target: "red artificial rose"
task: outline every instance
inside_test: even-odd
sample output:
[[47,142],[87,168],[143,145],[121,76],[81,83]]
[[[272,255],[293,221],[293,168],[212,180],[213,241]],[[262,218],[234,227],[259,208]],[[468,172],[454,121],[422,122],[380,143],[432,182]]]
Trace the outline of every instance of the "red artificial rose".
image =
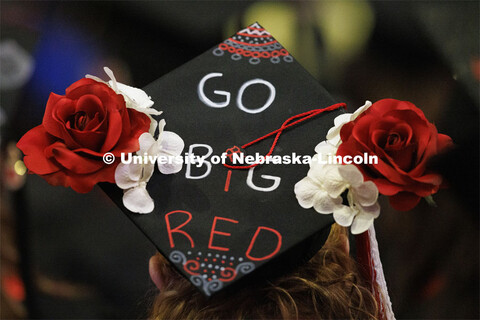
[[138,139],[141,134],[148,131],[150,126],[150,119],[144,114],[126,107],[124,97],[118,94],[105,84],[88,78],[84,78],[74,83],[66,89],[66,95],[62,96],[51,93],[48,100],[42,124],[28,131],[16,145],[25,154],[24,161],[30,172],[40,175],[50,184],[69,187],[80,193],[85,193],[90,191],[97,182],[115,182],[114,174],[118,162],[108,165],[104,163],[102,158],[105,153],[110,152],[118,159],[122,152],[128,153],[137,151],[139,147]]
[[389,196],[390,204],[397,210],[406,211],[411,209],[417,205],[421,197],[425,197],[436,193],[442,183],[442,177],[438,174],[430,171],[427,166],[429,160],[453,144],[449,136],[438,133],[436,127],[426,119],[422,111],[410,102],[391,99],[384,99],[375,103],[354,120],[343,125],[340,132],[341,142],[336,155],[361,155],[365,153],[378,156],[378,164],[361,164],[357,166],[363,174],[365,179],[373,181],[381,194]]

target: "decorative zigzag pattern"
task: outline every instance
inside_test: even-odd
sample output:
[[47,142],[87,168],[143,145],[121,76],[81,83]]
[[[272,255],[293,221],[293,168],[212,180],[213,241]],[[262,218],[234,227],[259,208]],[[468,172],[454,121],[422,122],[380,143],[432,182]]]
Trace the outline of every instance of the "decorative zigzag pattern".
[[231,54],[231,59],[237,61],[242,59],[242,57],[248,58],[249,64],[259,64],[262,60],[269,59],[272,64],[280,63],[281,61],[292,62],[293,58],[286,49],[284,49],[278,41],[274,39],[268,31],[261,27],[258,23],[255,23],[238,32],[233,36],[220,43],[218,47],[213,50],[213,54],[217,56],[223,56],[227,52]]

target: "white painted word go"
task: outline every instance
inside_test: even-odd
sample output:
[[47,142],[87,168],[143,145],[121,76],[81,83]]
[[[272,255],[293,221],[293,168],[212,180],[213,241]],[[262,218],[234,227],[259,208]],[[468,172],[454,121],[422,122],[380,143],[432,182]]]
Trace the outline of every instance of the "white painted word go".
[[[240,88],[237,97],[237,107],[241,110],[248,113],[253,114],[262,112],[266,109],[271,105],[275,98],[276,92],[275,87],[269,82],[265,80],[261,79],[253,79],[244,83]],[[268,87],[269,91],[269,96],[267,100],[264,105],[258,108],[250,109],[244,106],[242,100],[243,94],[247,87],[254,84],[262,84]],[[219,90],[214,90],[214,93],[220,96],[224,96],[225,100],[222,102],[215,102],[210,99],[205,95],[204,90],[204,86],[207,80],[211,78],[218,77],[222,77],[224,74],[214,72],[206,75],[201,79],[198,85],[198,95],[200,100],[205,104],[210,107],[215,108],[223,108],[229,105],[231,96],[230,92]]]

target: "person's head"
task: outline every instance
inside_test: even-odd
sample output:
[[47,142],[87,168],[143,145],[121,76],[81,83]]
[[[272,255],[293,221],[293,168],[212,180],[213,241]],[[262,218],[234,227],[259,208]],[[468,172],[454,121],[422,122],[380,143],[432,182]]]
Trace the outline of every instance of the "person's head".
[[247,286],[237,291],[233,296],[220,294],[209,299],[205,298],[194,286],[175,271],[168,261],[158,254],[150,259],[150,272],[152,279],[160,290],[159,296],[155,299],[151,315],[151,319],[330,319],[334,318],[347,319],[371,319],[377,317],[377,306],[375,299],[358,274],[354,259],[349,258],[349,245],[346,229],[334,224],[326,243],[309,262],[282,276],[255,286]]

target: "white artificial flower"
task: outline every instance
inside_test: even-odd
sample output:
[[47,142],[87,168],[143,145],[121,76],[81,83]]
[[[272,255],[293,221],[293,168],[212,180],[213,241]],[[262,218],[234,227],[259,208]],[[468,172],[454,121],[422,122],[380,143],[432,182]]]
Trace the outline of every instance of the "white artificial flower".
[[380,212],[380,207],[377,202],[378,196],[378,190],[375,184],[371,181],[363,182],[363,177],[358,168],[353,165],[337,165],[338,167],[339,173],[345,183],[345,190],[348,189],[347,198],[348,205],[341,205],[333,210],[333,215],[335,220],[339,225],[346,226],[351,226],[351,230],[352,234],[360,234],[367,230],[373,224],[373,220],[379,216]]
[[[137,162],[131,161],[129,164],[121,163],[117,166],[115,173],[115,181],[118,187],[124,190],[123,201],[124,206],[130,211],[143,214],[152,212],[154,208],[154,202],[145,188],[154,171],[156,160],[158,165],[159,171],[163,174],[172,174],[180,171],[183,163],[174,161],[174,157],[180,156],[184,147],[184,143],[181,137],[172,132],[163,130],[166,124],[165,120],[162,119],[159,124],[159,135],[157,141],[150,132],[143,133],[139,138],[140,149],[135,154],[147,160],[155,159],[155,161]],[[163,162],[159,159],[168,160]]]
[[339,206],[342,202],[342,197],[334,197],[330,196],[320,180],[319,180],[308,175],[307,176],[295,184],[294,190],[298,201],[301,206],[306,209],[313,207],[317,212],[324,214],[328,214],[332,213],[335,208]]
[[326,136],[327,140],[332,144],[337,147],[341,144],[340,131],[344,124],[354,120],[363,112],[369,108],[373,104],[367,100],[363,106],[359,108],[353,113],[345,113],[338,116],[334,119],[334,126],[328,132]]
[[145,114],[150,118],[151,122],[149,132],[153,135],[156,130],[157,123],[152,117],[152,115],[159,115],[163,112],[157,110],[152,107],[154,103],[151,99],[146,93],[146,92],[138,88],[133,87],[117,82],[112,70],[107,67],[104,67],[104,70],[110,79],[108,82],[104,81],[98,77],[90,75],[86,75],[86,77],[105,84],[112,88],[117,94],[121,94],[124,98],[126,103],[127,108],[135,109],[136,111],[141,112]]
[[315,148],[315,152],[317,153],[314,157],[318,156],[321,161],[325,162],[329,160],[329,157],[334,157],[336,154],[338,147],[334,145],[328,141],[321,141]]
[[[329,155],[335,155],[337,148],[324,141],[314,149],[319,153],[313,157],[307,176],[296,184],[294,188],[295,193],[300,206],[307,209],[312,207],[318,212],[322,214],[328,214],[332,213],[335,220],[339,225],[346,226],[351,226],[351,230],[353,234],[358,234],[364,232],[373,222],[373,220],[379,216],[380,208],[377,202],[378,194],[378,190],[375,184],[370,181],[364,182],[363,177],[358,168],[353,165],[332,164],[323,162],[316,160],[324,158]],[[347,199],[348,205],[343,205],[341,195],[347,190]]]
[[163,174],[173,174],[178,172],[182,169],[183,162],[175,161],[177,159],[178,160],[184,148],[184,142],[182,138],[174,132],[168,131],[163,130],[166,124],[165,120],[162,119],[159,123],[159,134],[157,142],[158,150],[158,155],[164,159],[169,158],[169,161],[157,161],[159,171]]
[[[154,203],[146,188],[147,183],[153,174],[154,170],[154,163],[148,161],[145,163],[136,163],[133,161],[128,164],[122,163],[118,164],[115,173],[115,181],[118,187],[124,190],[123,201],[124,206],[130,211],[138,213],[148,213],[154,210]],[[139,137],[140,150],[136,154],[140,156],[153,156],[158,154],[158,146],[155,140],[151,134],[146,132]]]

